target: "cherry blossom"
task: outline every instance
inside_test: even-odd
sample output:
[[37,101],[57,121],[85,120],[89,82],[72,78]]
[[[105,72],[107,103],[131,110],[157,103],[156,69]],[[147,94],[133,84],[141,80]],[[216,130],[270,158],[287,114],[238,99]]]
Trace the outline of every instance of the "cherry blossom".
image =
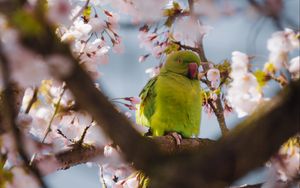
[[[166,4],[169,1],[167,0],[156,0],[148,1],[132,0],[134,6],[137,11],[135,18],[139,18],[139,20],[153,21],[158,19],[158,18],[162,17],[163,9]],[[151,14],[148,13],[151,12]]]
[[252,73],[248,72],[248,67],[249,59],[247,55],[243,53],[237,51],[232,53],[232,58],[231,71],[230,75],[233,80],[228,89],[227,95],[227,99],[231,106],[237,113],[239,118],[247,115],[253,112],[261,101],[263,101],[262,95],[258,89],[258,83],[256,77]]
[[176,21],[173,29],[173,33],[174,37],[177,41],[181,41],[184,44],[191,46],[197,46],[197,45],[202,37],[204,36],[212,30],[212,28],[213,27],[200,24],[199,20],[193,17],[184,17],[180,18]]
[[216,87],[217,89],[220,83],[220,73],[218,69],[212,68],[208,70],[207,75],[207,79],[211,82],[211,86],[216,89]]
[[19,42],[18,34],[13,29],[8,29],[2,34],[1,38],[4,44],[3,50],[6,54],[9,61],[10,61],[9,65],[12,72],[11,79],[18,83],[22,87],[24,88],[32,86],[36,86],[40,85],[41,81],[45,79],[49,79],[51,77],[47,66],[44,61],[40,56],[29,50],[23,47]]
[[237,51],[233,51],[235,52],[232,52],[232,56],[231,71],[230,76],[234,78],[235,77],[243,76],[244,74],[248,72],[249,57],[245,54],[241,52]]
[[39,186],[39,185],[33,177],[20,167],[15,167],[12,169],[13,177],[13,181],[6,184],[6,188],[38,188]]
[[102,32],[105,27],[106,27],[106,22],[105,24],[104,20],[99,17],[93,17],[91,18],[90,18],[88,23],[90,24],[92,28],[92,32]]
[[290,29],[286,29],[283,31],[279,31],[274,33],[267,43],[267,47],[270,52],[269,58],[269,62],[273,64],[277,70],[287,66],[288,54],[291,51],[295,49],[299,48],[299,40],[297,36],[298,35],[300,35]]
[[[206,9],[200,6],[200,1],[195,1],[194,8],[195,15],[190,14],[189,9],[179,2],[181,16],[175,16],[171,24],[161,23],[155,24],[153,23],[170,17],[163,17],[164,10],[174,8],[176,1],[160,0],[143,1],[139,0],[95,0],[91,1],[81,0],[48,0],[48,6],[46,12],[46,19],[57,28],[56,33],[62,42],[69,44],[74,57],[78,62],[74,61],[62,54],[52,54],[44,57],[35,53],[22,45],[20,41],[18,32],[0,15],[0,34],[3,50],[8,59],[8,63],[11,74],[9,79],[15,82],[25,90],[21,107],[16,118],[16,123],[24,137],[25,151],[32,156],[43,175],[56,171],[60,165],[53,154],[69,149],[75,146],[99,146],[104,147],[103,156],[95,162],[100,164],[100,176],[108,186],[119,188],[134,188],[138,186],[138,175],[127,177],[133,170],[123,161],[118,148],[112,146],[91,115],[79,108],[73,96],[65,84],[52,77],[69,77],[73,72],[75,63],[80,64],[95,82],[101,75],[98,67],[108,62],[108,52],[120,53],[124,52],[123,39],[118,30],[123,14],[128,15],[134,24],[144,23],[139,32],[140,47],[148,51],[138,59],[142,62],[151,55],[163,61],[165,56],[171,52],[183,49],[178,43],[187,45],[191,47],[198,47],[202,38],[212,30],[211,26],[203,25],[196,16],[198,14],[213,14],[211,3],[206,2]],[[215,103],[220,97],[224,104],[224,114],[235,109],[239,118],[251,114],[260,104],[266,100],[257,77],[250,69],[249,63],[251,58],[246,54],[235,50],[232,54],[231,69],[222,70],[218,65],[210,63],[207,72],[203,70],[199,77],[208,82],[203,103],[204,109],[210,116],[214,111],[209,102]],[[264,72],[266,77],[276,76],[280,69],[286,68],[292,76],[287,79],[299,79],[299,56],[289,60],[289,53],[299,47],[299,34],[290,29],[274,33],[267,42],[267,49],[270,51],[268,61],[264,66]],[[38,187],[34,178],[23,169],[21,160],[18,156],[13,135],[10,132],[0,135],[0,152],[7,155],[6,165],[8,164],[14,176],[11,182],[7,183],[6,188],[33,188]],[[276,178],[285,181],[291,180],[299,171],[299,147],[279,151],[281,161],[275,160],[271,161],[271,170],[277,173]],[[113,102],[118,102],[130,110],[136,110],[141,100],[137,97],[122,97],[122,102],[111,100]],[[147,69],[145,72],[149,74],[151,78],[157,76],[162,65],[158,65]],[[221,76],[225,73],[230,74],[231,82],[220,85]],[[2,70],[0,70],[0,92],[3,88],[2,77]],[[119,110],[129,118],[132,112]],[[36,0],[31,0],[30,5],[36,4]],[[223,98],[224,89],[227,93],[225,98]],[[99,89],[99,84],[94,86]]]
[[158,75],[160,71],[160,67],[156,67],[158,66],[146,69],[145,73],[149,74],[150,78],[152,78]]
[[88,39],[90,33],[92,29],[92,26],[89,24],[84,22],[83,20],[78,19],[76,20],[75,20],[73,24],[70,28],[71,29],[66,29],[65,33],[62,35],[61,40],[64,42],[72,42],[76,39],[77,40],[84,40]]
[[289,71],[292,75],[292,78],[296,80],[297,79],[299,79],[300,71],[300,57],[298,56],[290,60]]
[[[264,185],[264,187],[275,187],[278,182],[287,182],[291,180],[300,173],[300,149],[298,145],[296,144],[287,144],[292,140],[288,140],[287,143],[282,146],[279,151],[277,155],[270,160],[267,164],[269,177],[267,182]],[[291,138],[294,139],[296,138]]]
[[71,12],[72,8],[70,2],[69,4],[69,0],[48,0],[49,9],[48,12],[48,18],[51,22],[66,25],[71,25],[71,20],[69,16]]

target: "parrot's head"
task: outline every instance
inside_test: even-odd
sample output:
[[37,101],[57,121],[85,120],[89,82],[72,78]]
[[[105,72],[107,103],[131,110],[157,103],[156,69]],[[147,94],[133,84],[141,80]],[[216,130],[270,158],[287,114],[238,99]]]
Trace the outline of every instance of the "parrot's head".
[[198,68],[200,65],[200,59],[198,55],[191,51],[183,50],[185,51],[179,51],[171,53],[167,58],[164,67],[165,70],[168,71],[182,75],[187,77],[190,79],[195,80],[193,79],[198,79]]

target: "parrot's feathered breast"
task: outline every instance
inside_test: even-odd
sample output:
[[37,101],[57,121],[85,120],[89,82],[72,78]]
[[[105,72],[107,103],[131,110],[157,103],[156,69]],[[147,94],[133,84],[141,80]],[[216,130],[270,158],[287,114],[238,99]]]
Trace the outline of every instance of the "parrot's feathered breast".
[[202,102],[200,84],[198,80],[190,79],[186,76],[162,69],[159,75],[151,79],[146,85],[140,94],[141,99],[141,103],[138,107],[136,117],[137,123],[151,128],[154,136],[159,136],[163,135],[167,132],[177,132],[181,134],[185,137],[197,136],[199,132],[201,113]]

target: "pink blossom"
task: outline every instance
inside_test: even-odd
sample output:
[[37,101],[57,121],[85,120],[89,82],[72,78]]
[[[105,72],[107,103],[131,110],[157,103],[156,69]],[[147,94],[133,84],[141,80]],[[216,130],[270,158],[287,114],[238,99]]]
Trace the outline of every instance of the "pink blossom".
[[43,175],[47,175],[56,171],[61,168],[61,165],[59,161],[57,161],[56,157],[53,155],[42,155],[44,156],[37,157],[35,161],[35,163]]
[[163,53],[166,47],[166,44],[161,44],[163,45],[158,45],[153,48],[152,49],[152,55],[157,58],[159,58]]
[[249,71],[248,70],[249,59],[248,55],[247,55],[243,53],[238,51],[234,51],[233,53],[232,51],[232,56],[231,71],[230,76],[233,77],[238,77],[242,76]]
[[124,43],[119,42],[113,46],[113,51],[116,53],[122,54],[124,52],[125,48],[123,44]]
[[158,37],[156,33],[149,33],[144,31],[140,31],[138,35],[138,39],[140,40],[140,48],[145,48],[147,50],[151,50],[153,47],[153,43],[157,41],[157,37]]
[[147,58],[147,56],[148,58],[150,54],[148,54],[140,56],[138,60],[140,63],[144,62]]
[[174,38],[178,41],[180,41],[185,44],[191,46],[196,46],[202,37],[209,33],[212,29],[212,28],[213,27],[200,24],[199,20],[193,17],[181,17],[183,18],[178,18],[176,22],[174,24],[174,32],[173,34]]
[[20,115],[19,113],[16,121],[18,125],[19,126],[23,128],[26,128],[27,129],[32,122],[32,117],[29,115],[24,113],[20,113]]
[[92,31],[95,32],[102,32],[105,27],[106,27],[106,23],[99,17],[94,17],[90,18],[90,19],[88,23],[92,26]]
[[160,71],[160,67],[156,66],[157,67],[154,67],[146,69],[145,73],[149,74],[150,78],[152,78],[158,75]]
[[133,105],[139,104],[141,101],[139,97],[127,97],[123,99],[129,101],[131,101],[129,102]]
[[70,0],[48,0],[49,10],[47,15],[49,20],[54,23],[64,24],[65,25],[69,25],[71,24],[71,20],[69,17],[69,16],[71,12],[71,5],[69,1]]
[[168,0],[156,0],[146,1],[136,0],[132,0],[133,5],[136,11],[134,17],[135,19],[139,20],[143,20],[148,22],[157,20],[158,19],[163,16],[162,15],[163,11],[163,7],[167,4]]
[[208,80],[211,81],[211,86],[216,89],[217,88],[219,87],[220,81],[220,73],[218,69],[212,68],[208,70],[207,75]]
[[25,170],[20,167],[15,167],[12,169],[13,177],[13,181],[6,184],[6,188],[39,188],[39,185],[34,177],[26,172]]
[[292,75],[292,77],[294,80],[299,79],[300,73],[300,57],[298,56],[294,58],[290,61],[289,69],[288,69],[289,71]]

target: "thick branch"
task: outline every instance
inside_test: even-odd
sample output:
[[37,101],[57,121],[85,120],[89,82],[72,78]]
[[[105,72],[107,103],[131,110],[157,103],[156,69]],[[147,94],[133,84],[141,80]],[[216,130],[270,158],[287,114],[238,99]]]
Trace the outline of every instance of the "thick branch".
[[0,41],[0,57],[1,69],[3,77],[3,81],[4,89],[3,94],[1,97],[1,109],[2,109],[1,113],[3,118],[3,122],[0,122],[7,125],[8,126],[8,130],[12,132],[17,150],[19,154],[23,161],[25,167],[33,174],[37,181],[43,188],[47,188],[47,186],[43,180],[40,172],[39,169],[29,165],[29,159],[26,152],[25,148],[23,146],[23,135],[21,131],[19,129],[16,123],[16,102],[15,98],[16,96],[13,90],[13,85],[10,80],[10,71],[8,62],[2,50],[2,45]]
[[[299,109],[300,81],[292,83],[287,87],[276,97],[271,101],[265,104],[256,112],[239,125],[225,137],[218,142],[199,151],[193,153],[182,155],[178,155],[177,158],[165,165],[164,169],[160,168],[153,177],[153,187],[163,187],[168,188],[184,187],[224,187],[229,185],[234,181],[243,176],[249,171],[262,165],[271,157],[288,138],[296,134],[299,130],[300,125],[299,120]],[[185,163],[182,162],[184,159]]]
[[[103,155],[104,149],[101,147],[89,146],[77,147],[66,150],[58,153],[54,155],[56,161],[60,163],[57,170],[63,169],[67,169],[73,166],[84,163],[93,161],[94,159]],[[157,143],[160,149],[164,154],[171,155],[179,152],[186,151],[191,151],[197,149],[202,149],[207,146],[215,142],[214,140],[199,138],[183,139],[180,145],[178,145],[173,137],[169,135],[158,137],[152,137],[155,143]],[[54,156],[49,156],[47,157],[43,157],[36,162],[36,164],[43,162],[49,158]]]
[[[50,24],[41,16],[39,16],[39,23],[43,29],[39,35],[33,35],[23,32],[20,28],[20,32],[21,39],[24,45],[34,51],[42,55],[46,58],[52,55],[60,55],[66,58],[66,63],[70,63],[70,72],[65,75],[59,75],[58,67],[53,71],[55,76],[65,82],[68,88],[70,89],[79,105],[85,110],[89,112],[101,127],[106,134],[119,146],[124,153],[125,159],[133,163],[138,169],[142,169],[146,172],[151,170],[152,164],[156,162],[157,159],[163,158],[160,154],[159,149],[154,142],[141,136],[133,127],[130,121],[111,104],[104,95],[103,93],[96,88],[92,80],[89,76],[79,65],[76,59],[72,55],[67,44],[63,44],[56,36]],[[54,68],[50,64],[49,68]],[[15,25],[16,29],[20,26]]]

